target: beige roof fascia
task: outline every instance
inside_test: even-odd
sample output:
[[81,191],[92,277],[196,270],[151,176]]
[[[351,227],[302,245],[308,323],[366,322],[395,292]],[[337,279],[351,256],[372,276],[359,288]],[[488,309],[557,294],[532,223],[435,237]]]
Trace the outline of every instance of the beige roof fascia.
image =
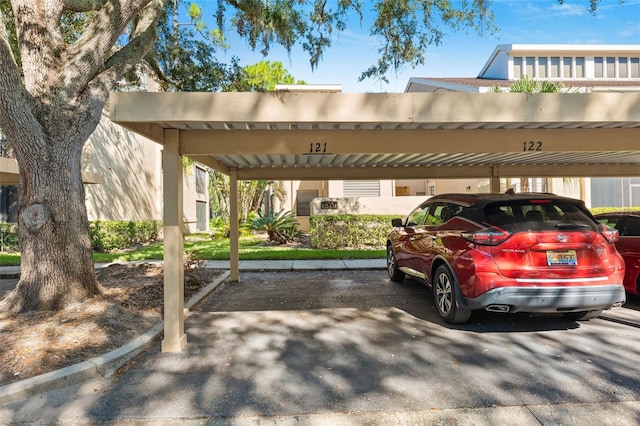
[[[12,158],[0,157],[0,185],[18,185],[20,182],[20,177],[18,165],[16,160]],[[83,183],[88,184],[97,184],[102,183],[102,176],[97,173],[86,171],[82,172]]]
[[179,152],[224,173],[235,170],[239,179],[358,179],[426,177],[498,177],[513,172],[513,176],[566,176],[569,170],[576,176],[639,176],[640,170],[640,93],[501,93],[495,94],[449,93],[138,93],[112,93],[110,117],[116,124],[135,129],[147,128],[178,129],[180,142]]

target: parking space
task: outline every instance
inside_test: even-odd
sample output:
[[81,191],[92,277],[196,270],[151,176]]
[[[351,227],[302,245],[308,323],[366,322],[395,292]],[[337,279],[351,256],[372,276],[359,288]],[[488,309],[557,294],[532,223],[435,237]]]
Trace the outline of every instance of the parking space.
[[[226,283],[204,300],[185,320],[189,344],[182,353],[161,354],[159,344],[142,356],[92,408],[94,418],[104,420],[147,418],[218,418],[359,412],[389,412],[523,406],[540,411],[541,420],[549,405],[617,403],[618,420],[638,419],[636,410],[640,389],[637,367],[640,363],[640,308],[636,299],[627,307],[606,313],[603,318],[579,323],[554,315],[475,313],[468,324],[453,327],[442,322],[435,311],[430,291],[418,281],[390,282],[384,271],[341,271],[244,273],[241,283]],[[576,405],[585,418],[598,415],[585,405]],[[159,405],[149,394],[163,396]]]

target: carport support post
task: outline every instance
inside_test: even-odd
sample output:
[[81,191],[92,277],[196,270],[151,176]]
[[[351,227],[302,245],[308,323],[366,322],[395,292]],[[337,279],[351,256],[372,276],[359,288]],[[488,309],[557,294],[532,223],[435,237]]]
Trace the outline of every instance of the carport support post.
[[164,337],[162,343],[162,352],[178,352],[184,349],[187,343],[187,337],[184,331],[184,270],[183,237],[183,169],[182,157],[179,152],[179,129],[167,129],[164,136],[165,140],[163,152],[163,196],[164,246],[163,250],[164,268]]
[[230,212],[230,276],[229,278],[231,282],[239,282],[239,224],[238,201],[238,193],[237,170],[236,168],[231,169],[229,174],[230,178],[230,204],[229,208]]
[[499,174],[498,166],[492,166],[492,176],[490,180],[490,192],[493,193],[500,193],[501,191],[500,179]]

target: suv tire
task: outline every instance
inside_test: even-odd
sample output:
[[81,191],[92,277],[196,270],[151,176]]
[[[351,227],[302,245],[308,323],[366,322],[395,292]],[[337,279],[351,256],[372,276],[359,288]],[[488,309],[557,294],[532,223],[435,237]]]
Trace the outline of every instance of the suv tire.
[[432,288],[436,307],[441,317],[445,322],[453,324],[462,324],[467,322],[470,317],[471,311],[463,306],[461,297],[455,281],[453,275],[447,267],[443,265],[437,268],[433,281]]
[[387,271],[390,279],[395,282],[399,282],[403,281],[405,277],[405,273],[404,273],[398,269],[397,261],[395,255],[392,245],[388,243],[387,248]]

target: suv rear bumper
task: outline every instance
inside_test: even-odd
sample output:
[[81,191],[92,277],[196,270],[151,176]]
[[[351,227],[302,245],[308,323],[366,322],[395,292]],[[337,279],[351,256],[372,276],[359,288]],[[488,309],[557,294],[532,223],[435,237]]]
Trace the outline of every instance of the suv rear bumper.
[[592,310],[603,310],[622,305],[626,300],[625,290],[621,283],[612,285],[544,287],[502,287],[491,290],[473,299],[465,299],[468,309],[485,309],[497,312],[507,312],[511,313],[520,312],[556,313],[585,311]]

